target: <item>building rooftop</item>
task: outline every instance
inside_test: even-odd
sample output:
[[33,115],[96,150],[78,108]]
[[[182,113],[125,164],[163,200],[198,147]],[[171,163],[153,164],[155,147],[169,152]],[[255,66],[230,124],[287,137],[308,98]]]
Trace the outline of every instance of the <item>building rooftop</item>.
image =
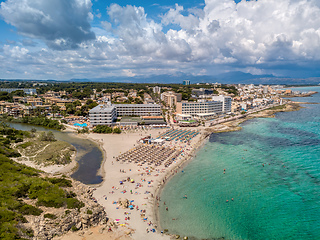
[[157,106],[161,107],[160,106],[159,104],[114,104],[111,106],[118,107],[116,106],[129,107],[134,107],[132,106],[141,107],[153,107]]
[[112,111],[115,107],[114,105],[102,104],[100,105],[99,105],[90,110],[89,113],[100,112],[108,112]]

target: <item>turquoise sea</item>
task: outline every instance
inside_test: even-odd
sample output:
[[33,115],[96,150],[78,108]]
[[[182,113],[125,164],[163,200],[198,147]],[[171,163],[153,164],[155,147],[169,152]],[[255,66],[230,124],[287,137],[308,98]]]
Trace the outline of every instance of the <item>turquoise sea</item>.
[[[187,236],[191,239],[230,239],[234,240],[301,239],[320,239],[320,104],[304,104],[300,111],[292,112],[278,113],[275,118],[263,118],[250,120],[242,124],[242,130],[237,132],[213,134],[194,159],[179,173],[167,183],[161,195],[160,214],[160,221],[162,229],[168,229],[169,233]],[[320,103],[320,93],[310,97],[293,99],[297,101]],[[320,92],[320,87],[299,88],[305,92],[311,90]],[[187,199],[183,198],[187,194]]]

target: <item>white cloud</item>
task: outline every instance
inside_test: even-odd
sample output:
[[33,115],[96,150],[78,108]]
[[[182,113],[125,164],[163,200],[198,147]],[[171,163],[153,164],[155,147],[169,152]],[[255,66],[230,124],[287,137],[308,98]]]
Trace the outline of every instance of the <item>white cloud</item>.
[[91,1],[87,0],[57,0],[53,1],[39,0],[8,0],[1,3],[0,14],[6,22],[16,27],[19,33],[27,36],[33,38],[43,39],[49,47],[56,49],[65,49],[76,48],[81,42],[89,40],[95,39],[95,35],[90,29],[91,27],[89,22],[93,17],[91,13]]
[[[1,4],[1,14],[6,21],[17,27],[18,31],[26,35],[46,41],[51,48],[70,49],[66,51],[58,52],[51,49],[44,51],[23,53],[22,49],[15,49],[11,46],[4,47],[2,53],[26,59],[36,66],[47,68],[46,72],[56,72],[61,77],[99,77],[107,75],[123,75],[127,76],[183,72],[196,75],[204,73],[210,74],[232,69],[255,73],[278,73],[271,68],[281,63],[283,68],[287,67],[311,65],[320,60],[320,4],[314,0],[271,0],[243,1],[237,4],[232,0],[206,0],[204,9],[184,9],[181,5],[176,5],[161,16],[161,22],[150,19],[143,7],[127,6],[123,7],[116,4],[110,5],[107,9],[110,21],[102,21],[100,27],[90,28],[89,20],[91,5],[91,1],[77,0],[70,1],[69,9],[76,9],[78,13],[72,13],[72,22],[61,28],[62,33],[57,33],[60,25],[70,19],[65,16],[61,20],[48,7],[50,1],[30,0],[11,0]],[[172,24],[178,26],[178,29],[168,29]],[[66,15],[66,10],[59,10]],[[2,62],[1,68],[7,66]],[[41,32],[45,27],[49,29]],[[98,37],[94,39],[94,32]],[[71,48],[78,45],[78,49]],[[52,70],[55,66],[58,71]],[[34,59],[47,59],[44,61]]]

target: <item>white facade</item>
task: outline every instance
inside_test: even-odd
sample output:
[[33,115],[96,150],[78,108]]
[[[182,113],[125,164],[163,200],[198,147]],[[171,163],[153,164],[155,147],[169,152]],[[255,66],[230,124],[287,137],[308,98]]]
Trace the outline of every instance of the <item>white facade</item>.
[[220,95],[218,96],[214,96],[213,95],[212,100],[217,101],[219,101],[223,103],[222,112],[225,113],[229,113],[231,112],[232,98],[229,96]]
[[100,125],[111,125],[115,120],[117,115],[116,108],[110,104],[102,104],[100,105],[99,105],[89,111],[90,124],[93,126]]
[[153,88],[153,92],[159,94],[161,93],[161,87],[157,86],[156,86],[154,87]]
[[220,114],[222,113],[223,103],[219,101],[203,101],[201,102],[181,102],[181,106],[180,103],[177,107],[178,111],[178,113],[183,114],[191,115],[197,118],[198,114]]
[[89,111],[90,122],[92,126],[101,125],[111,125],[115,120],[119,116],[161,116],[161,110],[160,105],[156,104],[117,104],[111,105],[109,101],[108,103],[99,105]]
[[161,109],[160,105],[156,104],[116,104],[112,106],[115,106],[116,108],[118,117],[119,116],[157,116],[161,115]]

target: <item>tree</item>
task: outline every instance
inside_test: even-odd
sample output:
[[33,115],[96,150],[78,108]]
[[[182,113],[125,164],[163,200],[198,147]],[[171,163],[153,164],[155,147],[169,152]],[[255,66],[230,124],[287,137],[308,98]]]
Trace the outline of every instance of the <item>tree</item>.
[[121,132],[122,131],[118,128],[114,128],[113,130],[113,134],[114,133],[120,134]]
[[49,133],[41,132],[41,133],[39,137],[40,141],[56,141],[55,137],[52,131],[47,132]]
[[53,119],[55,117],[55,113],[57,113],[60,109],[60,107],[56,105],[52,105],[51,107],[51,111],[53,115]]

